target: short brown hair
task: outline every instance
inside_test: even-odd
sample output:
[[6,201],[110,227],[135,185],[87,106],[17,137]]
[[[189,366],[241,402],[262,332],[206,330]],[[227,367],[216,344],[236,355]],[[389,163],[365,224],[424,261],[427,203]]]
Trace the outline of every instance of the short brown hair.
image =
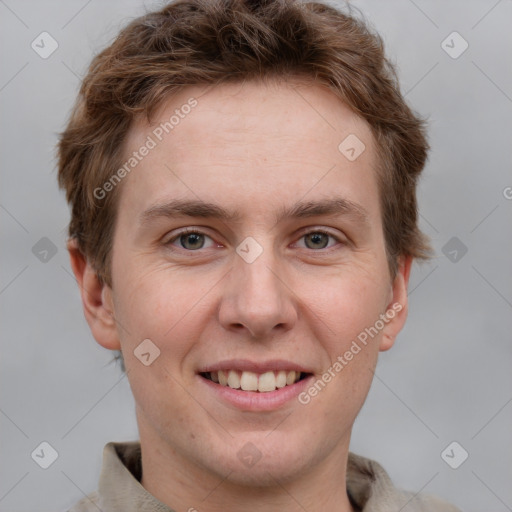
[[111,286],[111,249],[120,186],[115,188],[98,204],[93,191],[103,185],[121,164],[123,142],[135,117],[145,115],[148,120],[162,102],[187,85],[215,85],[228,82],[307,76],[315,83],[329,87],[345,104],[368,122],[376,141],[380,163],[378,179],[386,248],[391,274],[395,275],[400,254],[425,259],[431,254],[428,241],[418,228],[416,190],[417,179],[424,166],[429,148],[426,139],[424,121],[410,110],[400,92],[395,70],[385,56],[382,40],[361,20],[323,3],[285,0],[176,0],[158,11],[137,18],[122,30],[113,43],[94,58],[84,79],[67,127],[60,137],[58,148],[58,178],[72,209],[69,236],[77,239],[78,247],[95,269],[101,281]]

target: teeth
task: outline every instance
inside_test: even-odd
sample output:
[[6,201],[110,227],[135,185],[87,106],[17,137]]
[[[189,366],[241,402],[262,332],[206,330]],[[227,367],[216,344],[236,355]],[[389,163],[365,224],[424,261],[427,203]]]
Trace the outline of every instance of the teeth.
[[233,389],[239,389],[240,387],[240,378],[237,372],[230,370],[228,376],[227,385]]
[[267,392],[276,390],[276,380],[274,372],[267,372],[259,376],[258,387],[258,391],[263,392]]
[[[225,386],[227,385],[228,379],[228,378],[225,372],[221,371],[219,371],[218,374],[218,381],[220,385]],[[210,372],[210,375],[212,375],[216,372]]]
[[234,370],[221,370],[217,372],[209,372],[209,376],[212,381],[223,386],[228,386],[233,389],[241,389],[245,391],[251,391],[268,392],[285,387],[287,385],[291,385],[300,379],[301,373],[294,371],[288,371],[281,370],[276,372],[269,371],[262,374],[246,371],[241,372]]
[[240,380],[241,389],[245,391],[254,391],[258,390],[258,374],[251,372],[242,372]]
[[286,386],[287,380],[287,376],[285,371],[282,370],[277,373],[276,382],[276,387],[279,388]]

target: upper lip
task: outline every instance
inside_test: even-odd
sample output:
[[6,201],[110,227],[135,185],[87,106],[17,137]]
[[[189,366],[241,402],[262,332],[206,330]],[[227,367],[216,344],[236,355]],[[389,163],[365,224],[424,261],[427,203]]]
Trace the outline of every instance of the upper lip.
[[312,371],[304,366],[295,362],[281,359],[262,361],[253,361],[245,359],[230,359],[202,367],[199,371],[199,373],[215,372],[219,371],[232,370],[248,371],[256,373],[264,373],[270,371],[278,371],[282,370],[289,371],[294,371],[304,373],[312,373]]

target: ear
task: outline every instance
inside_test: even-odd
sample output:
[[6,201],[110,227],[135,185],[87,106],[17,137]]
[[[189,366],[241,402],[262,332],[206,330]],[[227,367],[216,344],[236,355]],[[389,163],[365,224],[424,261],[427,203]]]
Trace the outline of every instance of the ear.
[[72,269],[80,289],[81,297],[83,306],[84,314],[93,335],[97,342],[102,346],[111,350],[120,350],[120,343],[113,308],[112,291],[110,287],[100,281],[95,270],[91,266],[79,249],[76,239],[70,239],[66,245],[70,255],[70,261]]
[[384,328],[380,343],[379,350],[384,351],[389,350],[393,345],[396,337],[403,327],[407,318],[408,308],[408,296],[407,291],[412,261],[412,256],[402,256],[399,260],[398,270],[393,282],[391,293],[392,297],[386,309],[386,317],[389,319]]

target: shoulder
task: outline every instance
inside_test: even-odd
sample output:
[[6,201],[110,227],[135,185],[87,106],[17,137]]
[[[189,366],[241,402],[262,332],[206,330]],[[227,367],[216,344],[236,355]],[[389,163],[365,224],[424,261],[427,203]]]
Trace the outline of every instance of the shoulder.
[[461,512],[461,510],[455,506],[437,497],[424,494],[404,493],[405,498],[409,500],[410,508],[404,508],[404,512],[409,510],[412,512]]
[[380,464],[373,460],[355,454],[350,452],[347,469],[347,489],[352,499],[363,512],[375,511],[401,510],[405,512],[462,512],[457,507],[436,497],[422,494],[403,491],[394,486],[388,474]]
[[87,496],[83,498],[79,501],[70,509],[66,512],[97,512],[101,509],[99,505],[99,499],[100,499],[98,491],[94,491]]

